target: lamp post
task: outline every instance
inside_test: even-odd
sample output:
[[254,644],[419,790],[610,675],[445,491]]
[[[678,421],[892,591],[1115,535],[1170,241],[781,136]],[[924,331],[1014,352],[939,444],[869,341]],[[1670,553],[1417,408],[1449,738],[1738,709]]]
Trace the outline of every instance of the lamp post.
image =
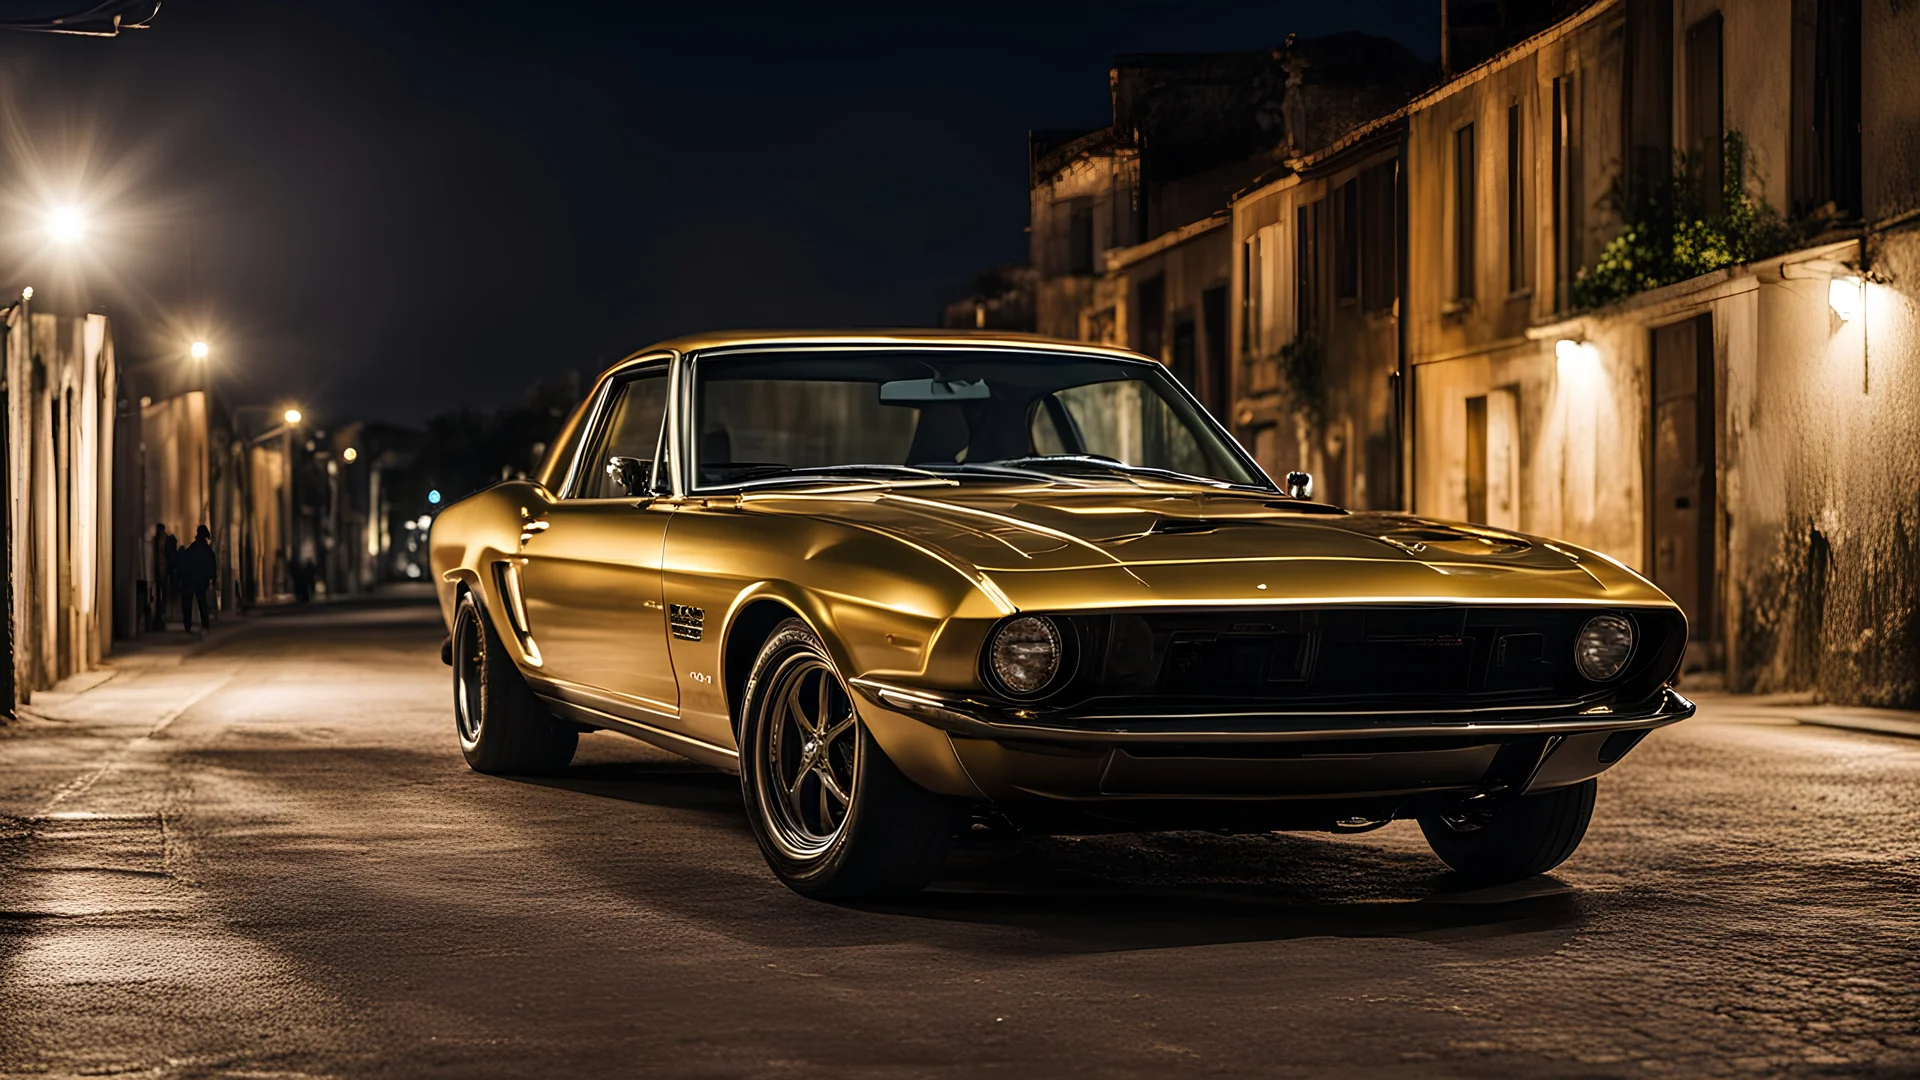
[[[251,450],[275,439],[285,439],[282,463],[284,482],[279,509],[283,529],[281,543],[290,573],[297,554],[297,523],[294,508],[293,490],[297,474],[293,466],[297,430],[304,418],[298,407],[285,407],[280,416],[281,422],[243,440],[246,448],[246,497],[242,500],[245,511],[245,532],[247,551],[245,563],[253,588],[244,589],[243,594],[258,591],[259,581],[254,573],[253,554],[255,539]],[[234,411],[237,420],[240,413],[271,410],[268,406],[249,405],[237,407]]]

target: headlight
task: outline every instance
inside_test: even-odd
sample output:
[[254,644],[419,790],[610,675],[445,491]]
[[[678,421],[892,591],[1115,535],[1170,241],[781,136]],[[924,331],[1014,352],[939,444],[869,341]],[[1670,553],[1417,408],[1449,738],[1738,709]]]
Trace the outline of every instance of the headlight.
[[1574,651],[1576,665],[1582,675],[1593,681],[1606,681],[1618,675],[1624,668],[1632,654],[1635,642],[1634,624],[1625,616],[1607,614],[1595,616],[1587,621],[1577,636]]
[[1008,621],[995,632],[989,644],[989,666],[994,677],[1002,688],[1017,695],[1033,694],[1046,687],[1060,670],[1062,657],[1062,638],[1059,628],[1052,620],[1042,616],[1023,616]]

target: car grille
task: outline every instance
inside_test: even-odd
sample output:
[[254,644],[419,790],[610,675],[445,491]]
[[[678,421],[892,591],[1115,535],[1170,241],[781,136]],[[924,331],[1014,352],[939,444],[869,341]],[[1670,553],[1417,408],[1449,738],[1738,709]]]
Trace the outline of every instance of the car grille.
[[1571,662],[1575,637],[1595,608],[1382,605],[1321,609],[1175,611],[1066,616],[1077,651],[1073,676],[1045,703],[1052,708],[1106,704],[1208,705],[1269,703],[1276,708],[1456,708],[1503,704],[1522,705],[1609,698],[1642,699],[1672,674],[1684,642],[1684,627],[1675,611],[1635,610],[1638,644],[1625,674],[1604,684],[1582,678]]

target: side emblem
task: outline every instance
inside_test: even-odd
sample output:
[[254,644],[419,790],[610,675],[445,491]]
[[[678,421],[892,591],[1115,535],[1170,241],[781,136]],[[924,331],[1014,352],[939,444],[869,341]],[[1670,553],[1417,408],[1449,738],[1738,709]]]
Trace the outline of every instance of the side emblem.
[[705,613],[703,608],[679,604],[669,604],[669,619],[671,635],[677,639],[692,641],[702,640]]

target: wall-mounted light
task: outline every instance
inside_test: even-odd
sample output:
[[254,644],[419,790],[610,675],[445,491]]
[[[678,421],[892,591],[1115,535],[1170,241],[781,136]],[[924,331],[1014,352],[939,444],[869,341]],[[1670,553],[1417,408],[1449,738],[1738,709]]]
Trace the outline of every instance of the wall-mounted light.
[[1862,279],[1854,274],[1832,278],[1829,287],[1828,300],[1831,311],[1843,321],[1850,321],[1860,314],[1864,306],[1864,285]]
[[1597,370],[1599,365],[1599,351],[1593,343],[1571,339],[1561,339],[1556,342],[1555,353],[1561,378],[1566,378],[1586,375]]
[[197,360],[204,360],[208,358],[210,350],[208,344],[204,341],[194,341],[190,347],[190,355]]

